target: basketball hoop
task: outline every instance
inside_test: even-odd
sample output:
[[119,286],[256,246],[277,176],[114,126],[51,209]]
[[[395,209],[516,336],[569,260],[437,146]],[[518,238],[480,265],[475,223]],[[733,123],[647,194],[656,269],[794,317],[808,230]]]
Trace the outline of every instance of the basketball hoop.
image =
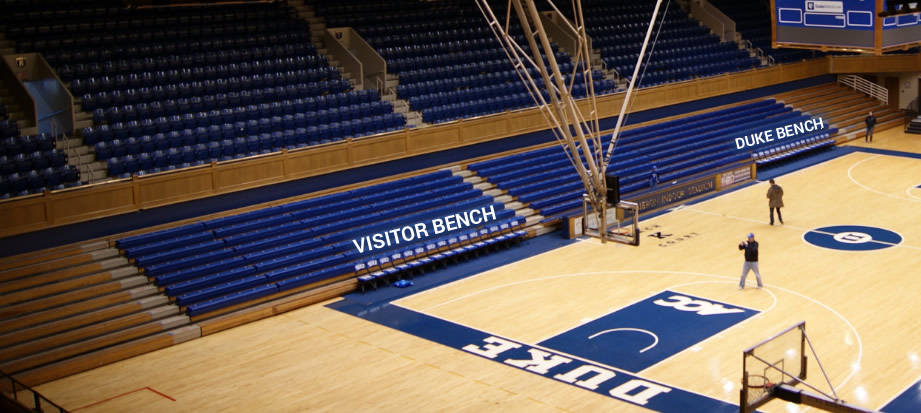
[[[764,389],[768,391],[772,390],[775,384],[770,381],[766,376],[753,374],[748,376],[748,387],[752,389]],[[744,376],[742,380],[744,382]]]

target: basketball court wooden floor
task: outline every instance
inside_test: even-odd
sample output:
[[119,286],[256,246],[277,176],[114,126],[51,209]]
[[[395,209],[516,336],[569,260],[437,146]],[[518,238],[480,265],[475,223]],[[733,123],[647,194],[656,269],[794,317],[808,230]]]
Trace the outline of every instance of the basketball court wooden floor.
[[[921,379],[921,306],[917,305],[921,282],[921,159],[857,152],[776,178],[785,191],[784,225],[768,226],[767,183],[760,183],[643,221],[642,245],[637,247],[583,240],[385,304],[351,311],[348,299],[308,307],[40,386],[37,390],[67,409],[88,412],[252,412],[339,411],[343,412],[624,411],[738,411],[742,350],[803,319],[807,333],[840,399],[872,409],[881,409]],[[743,291],[737,289],[743,258],[736,245],[752,231],[760,244],[760,269],[766,287],[757,290],[753,273]],[[914,150],[920,138],[896,131],[880,133],[873,145]],[[830,390],[810,353],[807,380],[821,390]],[[795,412],[809,409],[775,400],[760,409],[766,412]],[[910,409],[921,412],[921,401]]]

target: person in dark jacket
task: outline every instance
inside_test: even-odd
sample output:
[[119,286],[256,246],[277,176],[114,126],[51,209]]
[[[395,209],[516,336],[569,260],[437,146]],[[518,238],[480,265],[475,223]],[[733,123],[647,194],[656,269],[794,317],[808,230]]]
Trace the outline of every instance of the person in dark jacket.
[[866,129],[865,142],[872,142],[873,134],[874,127],[877,121],[877,120],[871,111],[865,119]]
[[783,199],[783,189],[775,183],[774,179],[769,179],[770,187],[766,195],[769,200],[770,218],[770,225],[774,225],[774,210],[776,209],[780,224],[784,223],[781,213],[781,208],[784,207]]
[[659,177],[658,172],[656,166],[653,166],[650,175],[648,179],[648,186],[652,188],[657,187],[655,186],[659,184]]
[[748,235],[747,241],[744,241],[739,244],[739,250],[744,250],[745,261],[743,268],[739,286],[739,290],[743,289],[745,285],[745,281],[749,270],[753,270],[756,276],[758,288],[762,288],[763,286],[758,266],[758,242],[755,240],[753,232]]

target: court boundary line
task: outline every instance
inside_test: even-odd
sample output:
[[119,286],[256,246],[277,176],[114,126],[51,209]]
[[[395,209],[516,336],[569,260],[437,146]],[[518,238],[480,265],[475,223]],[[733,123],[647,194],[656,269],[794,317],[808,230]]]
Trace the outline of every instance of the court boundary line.
[[916,199],[921,200],[921,197],[918,197],[914,195],[910,192],[912,189],[921,188],[921,185],[916,186],[908,187],[905,191],[908,196],[914,199]]
[[878,158],[884,155],[876,154],[868,158],[858,161],[850,166],[847,172],[847,176],[852,183],[868,191],[881,195],[888,197],[905,201],[913,202],[917,203],[921,202],[921,199],[906,198],[899,196],[882,192],[860,183],[856,179],[852,177],[852,170],[857,166],[864,162],[872,160]]
[[921,382],[921,375],[919,377],[903,388],[899,391],[893,396],[882,404],[877,410],[881,411],[882,408],[890,404],[907,391],[913,386]]
[[[573,359],[603,367],[624,375],[633,376],[659,384],[667,384],[663,381],[643,376],[623,369],[608,365],[605,363],[570,354],[560,350],[554,349],[537,344],[533,344],[523,340],[511,339],[506,336],[478,329],[459,322],[450,320],[442,317],[396,304],[391,304],[406,310],[415,312],[450,323],[455,324],[494,336],[505,338],[515,342],[552,353],[556,353]],[[673,385],[669,383],[668,387],[681,390],[692,394],[731,404],[738,405],[738,403],[731,402],[682,387]],[[471,353],[466,352],[461,349],[455,349],[462,353],[476,355]],[[499,362],[498,364],[505,365],[505,363]],[[405,333],[417,337],[410,333]]]
[[162,397],[170,400],[176,402],[177,400],[171,397],[148,386],[146,386],[133,390],[114,396],[83,406],[73,409],[68,411],[73,412],[80,410],[96,406],[113,400],[119,398],[144,390],[148,390]]
[[[858,344],[858,352],[856,361],[851,367],[850,372],[846,378],[834,388],[837,390],[847,384],[859,370],[854,368],[855,363],[858,367],[862,363],[863,349],[862,340],[858,331],[848,319],[829,306],[811,297],[795,291],[779,286],[771,286],[774,288],[799,297],[812,302],[827,310],[840,319],[845,322],[848,328],[853,332]],[[586,275],[600,275],[616,273],[659,273],[692,275],[715,278],[727,278],[734,279],[734,277],[703,273],[680,271],[650,270],[620,270],[614,271],[579,273],[555,276],[550,278],[574,277]],[[507,286],[527,282],[526,280],[495,287],[493,287],[456,298],[429,308],[435,308],[445,303],[458,301],[483,292],[490,291]],[[402,308],[422,313],[434,317],[425,310],[415,310],[403,305],[398,305]],[[482,331],[476,328],[459,323],[455,323],[475,330]],[[534,279],[534,281],[542,281],[549,278],[545,277],[540,279]],[[444,318],[437,317],[441,320],[452,322]],[[737,324],[743,324],[744,321]]]

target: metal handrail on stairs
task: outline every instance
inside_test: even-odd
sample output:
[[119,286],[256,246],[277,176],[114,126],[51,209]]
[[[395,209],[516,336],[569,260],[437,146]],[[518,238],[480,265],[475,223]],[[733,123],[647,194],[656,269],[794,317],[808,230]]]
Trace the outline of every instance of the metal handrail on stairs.
[[888,90],[884,87],[856,75],[838,75],[838,83],[852,88],[858,91],[866,94],[888,105]]

